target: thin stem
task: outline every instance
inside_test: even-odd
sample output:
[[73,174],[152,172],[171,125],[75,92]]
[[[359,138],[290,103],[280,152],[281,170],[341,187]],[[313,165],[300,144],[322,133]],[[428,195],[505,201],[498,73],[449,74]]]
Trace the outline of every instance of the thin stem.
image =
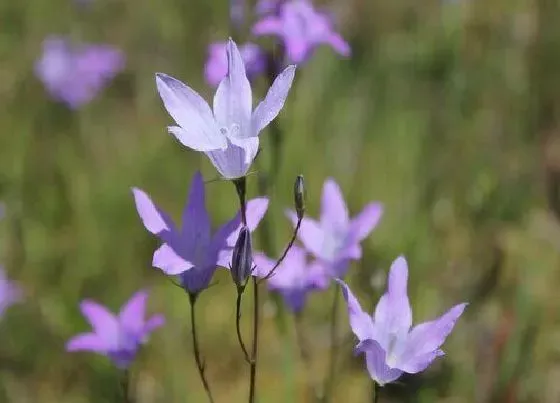
[[120,380],[120,384],[123,400],[124,403],[134,403],[134,400],[131,394],[130,379],[130,371],[127,369],[121,373]]
[[246,177],[242,177],[233,180],[239,199],[240,204],[241,216],[242,225],[247,226],[246,209]]
[[373,399],[373,403],[378,403],[380,394],[380,388],[377,382],[374,381],[373,392],[374,394]]
[[299,230],[301,226],[302,219],[298,219],[298,220],[291,238],[283,253],[271,270],[268,272],[269,273],[258,282],[263,281],[268,279],[274,275],[275,271],[280,265],[286,257],[289,251],[292,247],[293,246],[298,234]]
[[258,353],[258,340],[259,318],[259,296],[258,283],[255,277],[253,275],[253,289],[254,299],[253,322],[253,331],[252,350],[250,368],[250,382],[249,399],[249,403],[255,403],[256,385],[257,361]]
[[337,316],[339,301],[339,295],[338,288],[335,288],[333,298],[331,309],[330,328],[330,351],[328,372],[324,383],[323,392],[323,397],[322,402],[327,403],[331,397],[334,386],[334,380],[336,372],[336,364],[338,352],[338,343],[337,339],[338,327],[338,314]]
[[319,400],[320,396],[319,386],[313,372],[310,349],[307,338],[305,336],[305,332],[303,324],[303,316],[301,312],[297,312],[294,316],[295,322],[295,328],[296,338],[301,358],[307,378],[307,401],[315,401]]
[[251,357],[250,357],[243,340],[240,328],[241,312],[241,307],[242,293],[239,289],[237,296],[236,305],[236,331],[239,344],[243,352],[245,359],[247,363],[251,364]]
[[197,334],[196,327],[195,305],[197,298],[197,294],[189,294],[191,317],[191,327],[192,337],[194,356],[198,371],[205,391],[208,398],[211,403],[214,403],[214,401],[208,381],[205,374],[205,367],[204,363],[201,358]]

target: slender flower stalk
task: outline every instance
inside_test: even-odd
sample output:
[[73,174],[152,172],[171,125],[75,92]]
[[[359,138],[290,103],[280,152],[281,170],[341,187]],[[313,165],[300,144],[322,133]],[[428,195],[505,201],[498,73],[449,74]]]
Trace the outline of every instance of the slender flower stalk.
[[193,351],[197,368],[205,391],[207,396],[210,403],[214,403],[213,395],[212,395],[209,383],[206,377],[205,370],[205,365],[201,356],[196,327],[196,318],[195,314],[196,312],[195,305],[197,300],[198,294],[191,293],[189,296],[190,308],[192,341],[193,345]]
[[256,398],[256,380],[257,370],[258,348],[259,326],[259,317],[260,313],[259,304],[259,292],[257,279],[254,275],[253,278],[253,336],[251,356],[250,371],[249,401],[249,403],[254,403]]
[[333,391],[334,385],[334,381],[336,374],[336,368],[338,353],[338,327],[339,323],[338,318],[339,294],[338,290],[335,288],[331,305],[330,318],[330,324],[329,337],[330,341],[329,352],[329,358],[327,372],[324,382],[321,402],[326,403],[329,401]]
[[121,371],[120,382],[121,393],[122,393],[124,403],[134,403],[135,400],[131,392],[132,387],[131,386],[131,374],[130,370],[126,369]]
[[249,364],[251,364],[251,357],[248,352],[242,336],[240,327],[241,315],[241,307],[242,297],[243,293],[238,289],[236,301],[236,332],[238,341],[244,355],[245,361]]

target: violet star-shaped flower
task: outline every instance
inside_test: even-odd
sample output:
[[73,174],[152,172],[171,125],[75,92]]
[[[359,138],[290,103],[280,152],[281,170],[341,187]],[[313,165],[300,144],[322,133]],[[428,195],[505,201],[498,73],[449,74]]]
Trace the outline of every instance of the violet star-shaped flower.
[[66,346],[67,351],[71,352],[80,351],[89,351],[101,354],[110,358],[118,368],[124,369],[129,366],[135,357],[141,345],[145,343],[152,331],[163,325],[165,321],[163,315],[155,315],[145,321],[146,302],[149,294],[145,291],[139,291],[133,295],[116,316],[103,306],[91,300],[84,300],[80,305],[81,311],[92,327],[94,332],[80,334],[69,340]]
[[[354,218],[350,219],[347,207],[339,187],[333,179],[329,178],[325,181],[322,193],[320,222],[308,217],[304,217],[298,235],[305,248],[319,260],[329,267],[334,277],[343,277],[348,261],[360,259],[362,254],[360,242],[368,236],[378,223],[382,215],[382,205],[376,202],[370,203]],[[294,212],[287,213],[295,226],[297,218]]]
[[58,36],[49,36],[43,43],[42,55],[35,65],[35,73],[45,86],[50,95],[55,99],[63,102],[73,110],[91,101],[114,76],[124,68],[124,55],[114,47],[107,45],[96,45],[71,43],[69,39]]
[[20,288],[13,282],[8,279],[5,272],[3,267],[0,265],[0,318],[9,307],[18,302],[22,300],[22,292]]
[[[286,257],[274,272],[272,276],[267,280],[269,289],[280,293],[288,307],[295,312],[299,312],[303,309],[308,293],[314,291],[327,289],[329,282],[329,278],[325,270],[323,265],[316,262],[308,264],[305,250],[294,245],[288,252]],[[256,275],[259,277],[265,277],[275,265],[276,261],[267,257],[263,254],[255,254],[254,261],[257,267],[257,271]]]
[[424,371],[437,357],[445,355],[440,348],[452,330],[457,320],[463,312],[467,304],[463,303],[457,305],[435,320],[422,323],[411,328],[412,324],[412,313],[407,293],[408,266],[404,257],[399,257],[393,263],[389,273],[387,291],[378,302],[373,317],[363,311],[359,303],[347,285],[341,280],[337,280],[341,286],[348,308],[349,321],[353,332],[359,341],[355,351],[359,353],[365,353],[367,368],[372,379],[381,385],[391,382],[399,378],[404,372],[412,374]]
[[289,66],[277,77],[263,100],[262,100],[252,112],[252,93],[242,57],[235,43],[230,39],[227,45],[228,72],[218,87],[213,102],[213,111],[200,95],[178,80],[163,73],[156,74],[157,87],[165,107],[178,125],[169,127],[169,131],[185,146],[205,153],[222,176],[227,179],[233,179],[245,176],[258,151],[259,143],[259,133],[278,115],[284,104],[295,74],[295,66]]
[[[205,195],[203,179],[198,171],[193,178],[186,206],[183,212],[182,223],[182,228],[178,228],[167,214],[156,205],[144,191],[133,187],[133,192],[137,211],[146,229],[160,239],[164,243],[154,252],[152,264],[168,275],[177,276],[185,290],[190,293],[197,293],[208,287],[217,266],[228,267],[230,263],[233,250],[240,228],[241,221],[239,214],[221,227],[212,236],[210,219],[205,206]],[[266,212],[268,205],[268,198],[255,198],[247,202],[247,219],[249,230],[254,230]]]
[[[228,70],[227,46],[227,42],[214,42],[208,48],[208,58],[205,65],[205,78],[208,83],[214,87],[218,85],[227,74]],[[245,43],[238,48],[246,68],[246,72],[249,80],[264,72],[266,68],[266,56],[259,46],[253,43]]]
[[325,14],[318,12],[308,0],[290,0],[281,4],[278,15],[267,15],[255,24],[252,31],[256,36],[269,35],[275,35],[283,40],[287,56],[290,62],[298,64],[307,60],[315,48],[325,44],[330,46],[338,53],[343,56],[349,56],[351,51],[349,45],[338,33],[333,30],[331,19]]

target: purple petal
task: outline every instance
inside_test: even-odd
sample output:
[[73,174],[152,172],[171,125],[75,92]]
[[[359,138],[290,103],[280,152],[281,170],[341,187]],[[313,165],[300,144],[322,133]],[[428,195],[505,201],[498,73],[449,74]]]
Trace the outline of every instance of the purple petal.
[[214,98],[214,114],[218,123],[227,129],[226,134],[232,142],[237,138],[242,139],[256,136],[250,131],[250,121],[252,106],[252,94],[250,84],[246,74],[245,67],[243,60],[235,42],[230,38],[226,47],[228,62],[228,72],[226,76],[219,85]]
[[408,271],[406,259],[401,256],[394,261],[389,272],[387,292],[381,298],[375,310],[375,325],[390,334],[406,334],[412,324],[412,314],[407,293],[407,287]]
[[198,151],[208,151],[221,149],[225,149],[227,145],[226,139],[221,133],[210,108],[206,102],[200,95],[177,79],[162,73],[156,73],[156,80],[158,91],[166,109],[176,122],[182,129],[182,131],[173,130],[172,132],[183,145]]
[[134,334],[140,334],[144,326],[144,318],[146,307],[146,303],[148,296],[147,291],[142,290],[135,293],[123,307],[119,314],[120,324],[126,329],[130,331]]
[[205,204],[205,195],[204,182],[201,174],[197,170],[192,180],[187,203],[183,212],[182,225],[182,234],[181,241],[185,249],[190,250],[207,250],[210,242],[210,219]]
[[347,227],[349,219],[347,207],[342,195],[341,189],[335,181],[331,178],[330,178],[325,181],[323,188],[321,203],[321,223],[326,225],[332,229],[341,229]]
[[445,355],[444,352],[438,349],[438,350],[430,352],[426,354],[419,356],[414,357],[409,360],[399,364],[399,368],[405,372],[413,374],[424,371],[436,358]]
[[[181,284],[186,291],[192,293],[197,293],[207,288],[208,287],[217,268],[218,264],[216,257],[212,257],[211,262],[209,261],[207,264],[195,267],[192,269],[184,272],[180,274],[180,278]],[[232,262],[230,257],[228,262]]]
[[158,315],[154,315],[147,320],[145,324],[144,329],[145,334],[148,334],[165,324],[165,318],[163,315],[159,314]]
[[162,270],[166,275],[177,275],[193,268],[194,264],[177,254],[173,248],[166,244],[164,244],[155,251],[153,256],[152,265]]
[[348,43],[343,39],[341,35],[335,32],[331,32],[331,33],[327,35],[325,39],[325,43],[329,44],[336,52],[345,57],[349,57],[351,53],[351,49]]
[[362,212],[352,219],[350,226],[350,230],[352,238],[355,242],[359,242],[366,238],[377,225],[383,213],[383,206],[379,203],[369,203],[362,211]]
[[386,353],[376,341],[371,340],[369,347],[365,353],[366,361],[366,365],[371,378],[382,386],[386,384],[394,381],[402,375],[403,371],[395,368],[390,368],[386,363]]
[[243,144],[240,146],[228,142],[227,148],[221,152],[221,150],[206,152],[206,154],[220,174],[226,179],[234,179],[242,177],[246,175],[253,160],[258,152],[259,142],[258,136],[253,138],[249,138],[236,141]]
[[66,345],[66,351],[70,352],[81,351],[90,351],[98,353],[107,353],[107,345],[105,341],[95,333],[84,333],[75,336],[68,341]]
[[160,235],[165,232],[175,232],[175,227],[169,216],[155,204],[145,192],[138,188],[132,188],[134,198],[137,211],[146,229],[153,234]]
[[252,129],[257,136],[279,113],[283,107],[293,81],[295,74],[296,66],[292,65],[286,68],[283,72],[279,74],[270,88],[265,98],[258,105],[252,115]]
[[339,279],[334,280],[338,282],[342,289],[343,295],[347,304],[349,320],[352,331],[360,341],[371,338],[373,334],[373,322],[371,317],[363,311],[358,301],[345,282]]
[[[298,237],[308,251],[319,258],[323,257],[323,249],[324,235],[323,230],[319,224],[314,220],[310,218],[304,217],[301,223],[300,229],[298,233]],[[287,212],[288,218],[290,218],[295,227],[298,218],[294,212]]]
[[406,343],[406,348],[401,359],[402,365],[413,364],[419,359],[438,350],[452,330],[456,322],[463,312],[467,304],[463,303],[455,306],[448,311],[443,315],[437,319],[432,321],[423,323],[416,326],[411,330]]
[[308,42],[300,37],[290,37],[285,39],[285,44],[287,59],[292,63],[299,64],[305,62],[310,54],[311,47]]
[[85,300],[79,305],[82,313],[91,325],[94,331],[104,342],[108,346],[112,346],[117,343],[120,330],[119,322],[115,316],[103,306],[91,300]]
[[276,17],[270,16],[271,17],[266,17],[257,22],[252,28],[252,34],[257,36],[268,35],[281,35],[283,31],[282,21]]
[[[258,197],[248,201],[246,205],[246,211],[247,225],[248,229],[252,232],[256,229],[258,225],[263,218],[268,208],[269,200],[267,197]],[[233,247],[237,240],[241,226],[239,212],[234,219],[238,224],[237,228],[232,232],[228,236],[226,241],[228,246]]]

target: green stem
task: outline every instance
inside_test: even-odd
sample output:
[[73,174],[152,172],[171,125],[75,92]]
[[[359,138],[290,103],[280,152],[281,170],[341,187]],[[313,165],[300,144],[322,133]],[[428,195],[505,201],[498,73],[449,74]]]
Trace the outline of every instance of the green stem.
[[251,359],[250,368],[250,380],[249,403],[254,403],[256,394],[256,377],[257,369],[258,347],[258,338],[259,316],[259,296],[258,283],[255,277],[253,275],[254,310],[253,311],[253,339]]
[[201,357],[197,334],[196,328],[195,303],[197,299],[197,294],[189,294],[191,317],[191,327],[193,347],[194,356],[199,375],[203,384],[204,389],[208,398],[211,403],[214,403],[214,401],[208,381],[205,374],[205,367]]

